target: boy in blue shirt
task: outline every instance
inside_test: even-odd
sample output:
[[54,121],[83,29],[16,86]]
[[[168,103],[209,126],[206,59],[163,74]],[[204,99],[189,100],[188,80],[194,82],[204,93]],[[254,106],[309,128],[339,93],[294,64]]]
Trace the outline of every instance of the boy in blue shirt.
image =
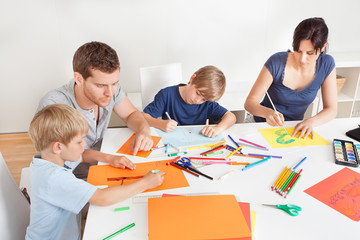
[[29,134],[34,144],[36,149],[41,154],[35,156],[30,166],[31,174],[31,184],[32,188],[31,197],[31,202],[30,223],[27,230],[25,239],[56,239],[79,240],[81,231],[81,217],[79,213],[87,202],[103,206],[110,205],[142,192],[146,190],[160,185],[163,180],[163,172],[155,173],[150,172],[141,179],[131,184],[100,189],[82,180],[75,177],[72,171],[80,162],[81,156],[86,145],[85,139],[88,129],[88,124],[86,120],[79,111],[65,104],[53,104],[44,108],[35,115],[30,125]]
[[197,71],[192,75],[188,84],[181,84],[161,89],[156,95],[153,102],[146,106],[143,113],[150,126],[158,128],[166,132],[174,131],[177,125],[205,125],[207,118],[219,123],[214,126],[210,126],[206,125],[199,133],[209,137],[213,137],[230,127],[236,122],[236,118],[234,114],[218,104],[216,101],[220,99],[225,90],[226,82],[224,74],[217,68],[213,66],[205,66]]

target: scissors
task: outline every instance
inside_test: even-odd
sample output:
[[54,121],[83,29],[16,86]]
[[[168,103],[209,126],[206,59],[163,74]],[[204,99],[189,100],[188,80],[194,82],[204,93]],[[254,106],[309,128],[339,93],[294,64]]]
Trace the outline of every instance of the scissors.
[[281,205],[279,204],[275,205],[263,204],[265,206],[275,207],[284,211],[290,215],[293,216],[297,216],[302,209],[301,207],[296,205],[290,204]]
[[182,157],[181,159],[177,160],[177,164],[185,168],[186,169],[187,169],[205,177],[211,180],[213,180],[213,178],[201,172],[196,168],[193,166],[190,159],[186,157]]

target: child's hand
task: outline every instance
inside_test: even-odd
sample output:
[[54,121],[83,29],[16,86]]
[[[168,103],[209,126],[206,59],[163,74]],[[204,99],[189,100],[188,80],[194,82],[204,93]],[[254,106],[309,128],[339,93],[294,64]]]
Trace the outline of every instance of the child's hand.
[[108,163],[112,166],[118,168],[127,168],[132,169],[132,170],[136,168],[136,165],[126,157],[124,156],[110,155],[110,153],[107,157]]
[[162,130],[165,132],[170,132],[176,129],[176,128],[178,124],[175,120],[161,120],[163,121],[163,125],[161,129]]
[[219,131],[216,126],[210,126],[206,125],[199,133],[204,135],[208,137],[214,137],[218,135],[219,133]]
[[156,173],[151,172],[153,171],[149,171],[143,178],[143,179],[147,187],[147,189],[151,189],[156,187],[162,184],[162,183],[164,179],[164,175],[165,173],[161,171],[160,171]]

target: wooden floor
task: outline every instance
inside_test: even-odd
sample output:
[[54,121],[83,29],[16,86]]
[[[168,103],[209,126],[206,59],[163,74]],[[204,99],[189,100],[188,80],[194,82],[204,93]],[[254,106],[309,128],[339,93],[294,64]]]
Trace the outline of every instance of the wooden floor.
[[18,185],[19,185],[21,174],[21,169],[29,166],[32,160],[32,158],[36,153],[34,146],[27,133],[15,133],[13,134],[0,134],[0,150],[5,160],[10,171]]

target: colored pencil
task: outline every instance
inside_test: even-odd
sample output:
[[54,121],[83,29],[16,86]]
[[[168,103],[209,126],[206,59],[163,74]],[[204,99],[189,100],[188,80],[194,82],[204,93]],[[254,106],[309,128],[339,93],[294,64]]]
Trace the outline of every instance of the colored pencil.
[[207,151],[200,153],[200,155],[204,155],[218,151],[226,147],[223,145],[220,146],[218,146]]
[[131,228],[135,226],[135,223],[132,223],[118,231],[104,238],[103,240],[107,240],[112,238],[123,232],[124,232]]
[[234,172],[235,174],[235,170],[231,170],[233,171],[228,172],[225,174],[219,177],[218,180],[221,180],[228,176],[233,174]]
[[216,152],[211,152],[204,155],[206,156],[210,156],[223,154],[225,152],[223,151],[214,151]]
[[292,169],[294,170],[308,158],[306,157],[305,157]]
[[285,197],[290,194],[291,191],[299,179],[300,179],[301,175],[298,175],[297,179],[295,181],[285,196]]
[[281,181],[280,181],[278,186],[275,190],[278,192],[281,188],[287,179],[290,175],[291,173],[291,169],[289,168],[288,170]]
[[170,165],[180,169],[189,173],[197,177],[199,177],[199,174],[198,174],[187,169],[179,165],[175,162],[171,162]]
[[[278,117],[280,118],[280,116],[277,110],[276,110],[275,106],[272,101],[265,87],[264,88],[265,92],[270,101],[271,104]],[[289,135],[285,127],[283,126],[282,126],[287,134],[288,135]]]
[[224,145],[225,145],[226,141],[225,143],[225,140],[222,141],[218,143],[214,144],[211,146],[209,146],[213,149],[219,146]]
[[265,150],[269,150],[265,147],[260,145],[249,141],[241,138],[239,138],[240,141],[250,144],[259,148],[261,148]]
[[282,176],[279,180],[274,186],[274,191],[278,191],[276,190],[279,189],[280,185],[287,174],[289,170],[290,171],[292,169],[285,167],[286,169]]
[[287,169],[287,167],[284,168],[284,169],[277,179],[271,187],[272,190],[274,190],[274,188],[280,180],[285,173]]
[[296,174],[295,170],[294,172],[293,170],[290,175],[281,188],[280,191],[281,192],[283,193],[292,179]]
[[230,162],[229,165],[248,165],[251,163],[243,162]]
[[191,159],[198,160],[227,160],[224,158],[214,158],[200,157],[189,157],[189,159],[193,160]]
[[236,161],[204,161],[201,163],[205,165],[216,164],[228,164]]
[[119,208],[115,208],[114,210],[115,212],[120,211],[128,210],[131,208],[129,207],[123,207]]
[[265,162],[271,158],[272,157],[268,157],[268,158],[263,159],[256,162],[250,164],[245,167],[251,167],[255,165],[259,164],[263,162]]
[[239,153],[235,153],[234,156],[238,156],[247,157],[253,158],[264,159],[264,157],[260,156],[256,156],[250,155]]
[[167,143],[165,149],[165,154],[167,154],[169,146],[169,143]]
[[169,112],[165,112],[165,113],[169,120],[173,120],[169,117],[171,116],[167,113]]
[[229,158],[231,156],[243,147],[243,145],[240,146],[226,157],[227,158]]
[[167,146],[167,144],[165,144],[151,148],[151,150],[156,150]]
[[248,153],[248,155],[254,156],[269,157],[276,158],[280,158],[281,160],[282,156],[268,155],[258,154],[252,153]]
[[233,143],[234,143],[237,148],[241,147],[240,146],[229,134],[228,136]]
[[[225,145],[227,150],[231,151],[235,151],[237,149],[231,146],[226,144],[227,145]],[[241,154],[241,148],[240,151],[237,152]]]
[[176,151],[180,152],[181,151],[180,148],[179,148],[176,146],[170,143],[169,143],[171,147],[173,147]]
[[302,170],[302,168],[294,177],[287,187],[285,191],[284,190],[285,194],[290,190],[290,189],[300,174],[301,174]]
[[242,171],[248,170],[249,169],[260,164],[267,162],[270,158],[271,157],[267,158],[264,159],[251,164],[247,165],[243,168],[242,167]]
[[188,147],[187,150],[192,150],[201,148],[210,147],[214,144],[212,143],[210,144],[200,145],[198,146]]
[[166,165],[169,165],[173,162],[177,161],[180,157],[181,156],[178,156],[176,157],[172,160],[166,163]]

